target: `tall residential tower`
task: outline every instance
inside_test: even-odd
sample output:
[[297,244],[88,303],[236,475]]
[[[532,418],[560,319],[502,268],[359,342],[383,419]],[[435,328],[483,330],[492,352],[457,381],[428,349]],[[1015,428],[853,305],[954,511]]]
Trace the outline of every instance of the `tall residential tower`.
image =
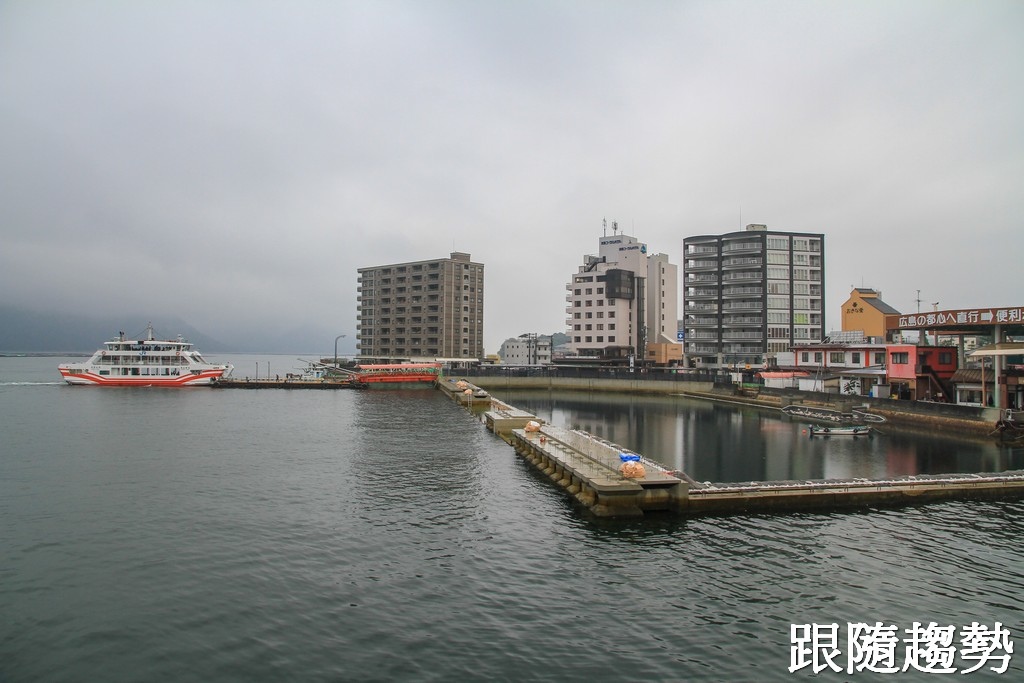
[[745,230],[726,234],[689,237],[683,241],[685,356],[697,367],[758,367],[772,363],[776,353],[790,350],[792,346],[822,340],[824,324],[824,234],[769,231],[765,225],[751,224]]
[[472,262],[469,253],[452,252],[449,258],[362,268],[358,270],[357,348],[362,357],[403,359],[468,358],[483,358],[484,265]]

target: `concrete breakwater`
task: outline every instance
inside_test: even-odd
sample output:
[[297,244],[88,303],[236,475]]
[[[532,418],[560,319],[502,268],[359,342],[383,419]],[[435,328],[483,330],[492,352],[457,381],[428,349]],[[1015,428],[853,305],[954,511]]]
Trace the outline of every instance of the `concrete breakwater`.
[[1024,496],[1024,470],[990,474],[920,475],[877,480],[863,479],[747,482],[719,484],[695,481],[684,472],[673,471],[636,453],[645,469],[642,477],[626,477],[621,470],[620,455],[631,451],[587,433],[547,424],[536,416],[489,396],[483,398],[479,387],[464,380],[444,380],[439,388],[471,410],[481,411],[486,427],[511,444],[518,454],[595,515],[603,517],[632,517],[654,512],[681,514],[734,514],[756,512],[782,512],[813,509],[822,510],[904,505],[955,499],[992,499]]

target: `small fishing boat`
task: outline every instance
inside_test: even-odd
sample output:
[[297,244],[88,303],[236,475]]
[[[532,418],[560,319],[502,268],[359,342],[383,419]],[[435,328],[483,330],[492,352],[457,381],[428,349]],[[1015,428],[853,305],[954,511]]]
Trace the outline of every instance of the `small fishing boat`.
[[866,436],[870,435],[872,431],[871,427],[863,425],[849,426],[823,426],[811,425],[808,429],[809,436]]

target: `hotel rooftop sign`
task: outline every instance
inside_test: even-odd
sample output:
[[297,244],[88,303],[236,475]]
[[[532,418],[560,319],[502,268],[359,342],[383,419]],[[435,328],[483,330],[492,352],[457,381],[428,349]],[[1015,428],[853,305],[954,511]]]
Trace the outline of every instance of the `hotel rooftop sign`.
[[1021,326],[1024,322],[1024,307],[1010,307],[1006,308],[980,308],[939,311],[924,313],[886,316],[886,329],[899,329],[903,330],[920,329],[930,330],[938,328],[971,328],[1000,325]]

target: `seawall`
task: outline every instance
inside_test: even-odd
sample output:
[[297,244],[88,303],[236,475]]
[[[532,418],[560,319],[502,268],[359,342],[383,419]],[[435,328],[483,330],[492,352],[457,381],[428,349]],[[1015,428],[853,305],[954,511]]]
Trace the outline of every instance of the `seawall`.
[[853,406],[881,416],[892,426],[931,433],[940,432],[964,438],[989,439],[999,417],[998,411],[976,407],[924,402],[915,402],[784,389],[756,388],[717,384],[710,381],[694,381],[678,379],[620,379],[561,377],[553,374],[525,376],[505,375],[484,375],[467,377],[473,384],[489,391],[516,390],[572,391],[593,392],[628,393],[687,397],[776,410],[792,404],[829,408],[847,413]]

